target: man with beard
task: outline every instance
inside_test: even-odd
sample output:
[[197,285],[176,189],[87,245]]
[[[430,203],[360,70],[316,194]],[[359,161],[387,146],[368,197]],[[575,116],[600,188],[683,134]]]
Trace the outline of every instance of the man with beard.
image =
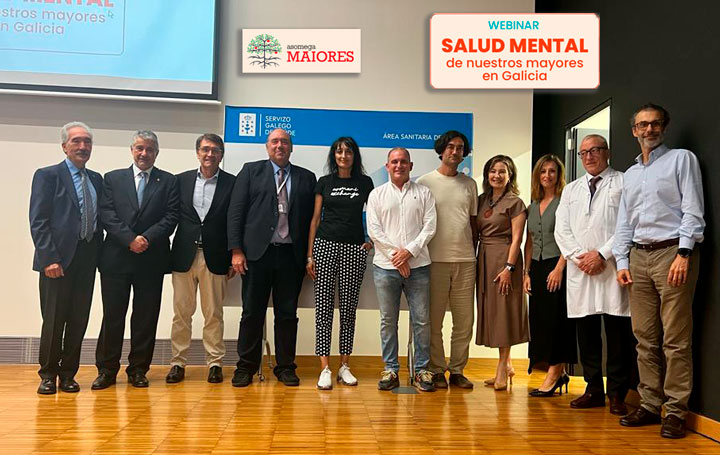
[[665,416],[660,435],[667,438],[682,438],[685,434],[685,422],[692,385],[692,302],[699,270],[699,253],[694,244],[702,242],[705,224],[701,174],[696,156],[688,150],[670,148],[662,143],[670,118],[668,112],[660,106],[649,103],[639,108],[631,119],[632,133],[638,140],[641,150],[634,165],[625,173],[624,188],[620,204],[613,253],[617,260],[617,279],[621,285],[628,286],[633,330],[637,340],[640,406],[636,411],[620,420],[620,425],[633,427],[660,423],[661,407],[665,406]]

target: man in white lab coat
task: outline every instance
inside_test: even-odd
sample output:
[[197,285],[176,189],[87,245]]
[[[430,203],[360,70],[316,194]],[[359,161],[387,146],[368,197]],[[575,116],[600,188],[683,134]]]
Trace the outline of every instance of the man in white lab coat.
[[567,317],[576,318],[577,333],[584,378],[587,383],[585,394],[571,402],[571,407],[580,409],[605,406],[605,389],[603,381],[601,321],[604,326],[607,352],[606,368],[607,374],[607,393],[610,403],[610,413],[623,416],[628,413],[624,401],[633,377],[635,341],[632,332],[627,292],[616,282],[616,264],[612,251],[617,216],[623,183],[623,174],[609,167],[608,161],[610,153],[607,142],[602,136],[593,134],[583,138],[578,154],[587,173],[569,184],[563,192],[556,214],[555,239],[563,255],[567,260]]

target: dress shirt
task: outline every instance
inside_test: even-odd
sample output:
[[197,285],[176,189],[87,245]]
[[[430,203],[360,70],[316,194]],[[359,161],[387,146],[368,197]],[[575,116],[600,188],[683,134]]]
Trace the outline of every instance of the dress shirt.
[[[74,165],[67,157],[65,162],[71,175],[78,200],[81,212],[85,203],[82,189],[81,170]],[[94,186],[85,170],[86,175],[86,179],[92,201],[94,218],[93,216],[93,231],[97,230],[97,194]]]
[[670,149],[663,143],[652,151],[647,163],[642,163],[642,154],[636,158],[636,164],[629,168],[625,174],[624,189],[620,205],[613,253],[617,259],[619,270],[629,268],[629,253],[632,243],[646,244],[679,238],[679,247],[693,249],[695,244],[703,241],[704,221],[704,202],[702,190],[702,179],[697,158],[692,152],[682,149]]
[[211,178],[205,178],[205,177],[200,170],[198,170],[193,193],[193,206],[201,221],[204,221],[212,203],[218,180],[219,173],[219,169]]
[[151,166],[150,168],[144,171],[137,167],[137,165],[133,163],[132,168],[133,166],[133,173],[136,191],[137,191],[140,182],[141,176],[141,172],[146,172],[147,175],[146,180],[146,185],[149,184],[150,178],[151,173],[154,167]]
[[435,234],[436,226],[436,213],[434,197],[428,187],[409,181],[403,185],[402,190],[397,188],[392,182],[388,182],[374,189],[369,196],[366,209],[368,233],[375,246],[375,252],[373,264],[383,269],[395,269],[391,261],[393,250],[406,249],[413,255],[408,264],[411,269],[429,265],[431,261],[427,245]]
[[[288,165],[284,168],[285,172],[285,177],[287,180],[285,185],[287,189],[288,201],[290,201],[291,193],[291,174],[292,166],[289,162]],[[276,186],[276,191],[279,187],[278,182],[279,171],[281,168],[277,164],[270,160],[273,168],[273,176],[274,182]]]
[[[618,284],[616,278],[616,265],[612,253],[612,248],[618,211],[623,185],[623,173],[608,167],[598,175],[603,178],[597,183],[595,194],[591,198],[590,185],[591,176],[587,174],[570,183],[563,191],[555,215],[555,240],[562,254],[567,260],[567,313],[569,318],[576,318],[599,314],[608,314],[618,316],[630,316],[627,291]],[[591,276],[580,270],[577,264],[579,255],[596,249],[606,260],[606,267],[602,272]]]

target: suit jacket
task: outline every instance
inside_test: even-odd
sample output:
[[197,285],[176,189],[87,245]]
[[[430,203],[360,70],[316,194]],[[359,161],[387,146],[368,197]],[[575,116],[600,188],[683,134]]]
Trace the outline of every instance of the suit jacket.
[[[178,221],[179,209],[179,200],[175,176],[156,167],[153,168],[144,192],[142,206],[138,207],[137,195],[132,167],[108,172],[105,176],[105,186],[103,196],[99,205],[99,216],[107,233],[99,263],[100,273],[170,273],[170,248],[169,237],[174,231]],[[149,245],[147,250],[139,254],[130,251],[129,246],[138,234],[148,239]]]
[[[74,257],[81,230],[81,215],[79,202],[70,172],[64,159],[60,164],[38,169],[33,177],[29,211],[31,234],[35,248],[33,263],[33,271],[43,271],[46,266],[55,263],[60,263],[64,270],[70,265]],[[103,179],[99,173],[87,169],[88,175],[97,195],[98,205],[103,193]],[[98,215],[95,239],[101,242],[102,236],[101,219]]]
[[207,267],[213,274],[224,275],[228,272],[231,261],[231,254],[227,247],[227,212],[235,179],[233,175],[220,169],[212,202],[205,218],[201,221],[193,205],[193,195],[197,177],[198,169],[194,169],[177,175],[178,186],[180,198],[180,216],[177,230],[174,237],[172,247],[172,271],[187,272],[190,268],[197,252],[198,242],[202,237],[203,253]]
[[[269,245],[278,221],[278,201],[273,168],[269,159],[245,164],[236,179],[228,212],[228,249],[241,248],[250,262],[261,258]],[[290,172],[291,186],[288,219],[291,238],[297,266],[304,267],[307,250],[309,228],[314,206],[314,191],[316,183],[315,175],[311,171],[293,164]]]

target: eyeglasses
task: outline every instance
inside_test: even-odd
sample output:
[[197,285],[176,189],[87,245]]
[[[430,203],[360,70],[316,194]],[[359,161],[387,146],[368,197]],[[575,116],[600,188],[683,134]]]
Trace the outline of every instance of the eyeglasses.
[[582,158],[583,158],[587,156],[595,156],[599,155],[601,151],[609,149],[607,148],[609,147],[600,146],[596,146],[586,150],[581,150],[576,154]]
[[213,153],[214,154],[218,154],[218,155],[223,153],[222,149],[221,149],[217,147],[212,147],[204,146],[199,148],[199,151],[204,154],[209,154]]
[[656,120],[651,122],[643,121],[637,123],[633,125],[633,128],[640,130],[645,130],[649,125],[653,129],[659,129],[663,127],[665,123],[664,119],[662,120]]

